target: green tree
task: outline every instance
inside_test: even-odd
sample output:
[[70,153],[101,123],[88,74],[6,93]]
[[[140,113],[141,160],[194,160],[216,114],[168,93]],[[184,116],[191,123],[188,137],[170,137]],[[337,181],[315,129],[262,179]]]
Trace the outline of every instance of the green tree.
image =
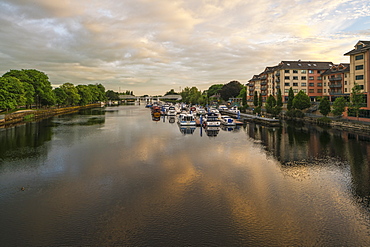
[[328,97],[324,97],[320,100],[319,109],[320,113],[326,117],[330,112],[331,110],[330,103],[328,99],[326,98]]
[[219,93],[220,89],[221,90],[223,86],[223,84],[215,84],[211,86],[210,86],[207,91],[207,96],[210,97]]
[[257,91],[254,92],[253,103],[256,108],[258,105],[258,95]]
[[279,87],[277,94],[277,103],[276,103],[278,107],[281,107],[282,109],[283,105],[282,96],[280,88]]
[[93,99],[92,93],[90,89],[87,85],[77,85],[76,88],[80,97],[79,105],[86,105],[92,102],[92,97]]
[[259,95],[258,102],[258,106],[261,107],[262,107],[263,101],[261,92]]
[[242,105],[245,106],[247,105],[247,94],[246,96],[247,92],[247,89],[244,85],[243,87],[240,91],[239,95],[236,97],[241,98],[242,98]]
[[295,97],[294,95],[293,104],[293,108],[297,109],[302,110],[309,108],[311,105],[309,96],[301,90],[300,90],[298,94]]
[[33,69],[29,69],[25,70],[21,70],[23,71],[27,74],[35,91],[35,98],[34,102],[39,106],[47,106],[54,105],[55,103],[55,96],[53,93],[52,87],[48,77],[46,74],[40,71]]
[[27,108],[30,108],[33,103],[34,105],[35,99],[35,90],[32,84],[32,80],[29,77],[25,72],[24,70],[10,70],[10,71],[4,74],[3,77],[14,77],[18,79],[22,82],[24,90],[24,95],[25,103]]
[[55,97],[55,101],[58,106],[61,106],[66,104],[68,95],[66,93],[64,90],[58,87],[53,90],[54,92]]
[[171,89],[171,90],[165,93],[164,95],[177,95],[179,94],[175,92],[174,89]]
[[265,105],[266,111],[267,113],[271,113],[272,114],[273,112],[274,107],[275,109],[276,104],[276,100],[271,94],[267,99]]
[[356,82],[353,88],[352,87],[351,97],[351,101],[349,107],[350,110],[354,112],[356,117],[357,117],[357,121],[359,118],[359,112],[361,107],[363,107],[364,100],[361,88],[360,87]]
[[78,104],[81,98],[81,97],[78,92],[77,88],[71,83],[65,83],[59,87],[65,92],[66,96],[67,94],[66,102],[63,103],[68,106],[73,106]]
[[226,101],[230,98],[232,98],[238,96],[243,86],[240,82],[236,81],[230,81],[230,82],[224,85],[223,86],[219,92],[222,99]]
[[292,88],[291,86],[289,90],[288,97],[287,108],[289,111],[293,109],[293,102],[295,95],[294,97],[294,93]]
[[346,99],[343,97],[339,97],[338,99],[337,97],[333,103],[333,109],[332,111],[333,115],[337,116],[341,116],[342,114],[345,110],[345,108],[347,105]]
[[106,91],[106,98],[109,100],[118,100],[120,99],[119,96],[118,92],[114,92],[113,90],[110,90]]
[[15,109],[19,106],[24,105],[25,103],[24,91],[23,84],[20,80],[14,77],[8,76],[6,77],[1,77],[0,80],[0,109],[6,110]]

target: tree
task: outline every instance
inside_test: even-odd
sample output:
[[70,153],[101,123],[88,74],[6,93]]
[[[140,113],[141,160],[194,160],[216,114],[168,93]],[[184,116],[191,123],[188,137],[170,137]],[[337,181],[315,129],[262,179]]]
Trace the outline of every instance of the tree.
[[303,110],[310,107],[311,106],[310,99],[307,94],[300,90],[298,94],[295,97],[294,95],[293,104],[293,108],[301,110]]
[[10,109],[14,109],[21,105],[25,104],[24,92],[23,83],[18,79],[14,77],[8,76],[6,77],[1,77],[0,80],[0,109],[8,110]]
[[265,106],[267,113],[271,113],[272,115],[273,111],[273,110],[276,105],[276,100],[271,94],[267,99],[265,105]]
[[207,91],[207,96],[210,97],[219,93],[220,89],[221,90],[223,86],[223,84],[215,84],[211,86],[210,86],[208,90]]
[[59,87],[65,92],[66,96],[67,94],[66,100],[64,103],[64,105],[71,105],[73,106],[78,104],[81,98],[81,97],[78,93],[78,91],[76,87],[71,83],[64,83],[64,84]]
[[59,106],[66,104],[68,95],[66,93],[63,89],[60,88],[56,88],[52,91],[54,91],[55,99],[56,104]]
[[293,102],[295,95],[294,97],[294,93],[292,87],[290,87],[288,95],[287,109],[290,110],[294,109],[293,108]]
[[241,98],[242,98],[242,105],[245,106],[247,105],[247,94],[246,96],[247,90],[245,86],[243,86],[243,87],[240,91],[239,95],[236,97]]
[[230,81],[230,82],[224,85],[223,86],[219,92],[222,99],[226,101],[230,98],[232,98],[238,96],[243,86],[240,82],[236,81]]
[[[277,101],[276,103],[278,107],[282,108],[283,106],[282,96],[280,88],[279,87],[277,94]],[[293,96],[294,98],[294,95]]]
[[326,98],[328,97],[324,97],[320,100],[319,109],[320,113],[326,117],[330,112],[331,110],[330,103],[328,99]]
[[117,92],[112,91],[114,90],[107,90],[105,94],[107,99],[110,100],[118,100],[120,99],[119,97],[119,93]]
[[333,109],[332,111],[333,115],[337,116],[341,116],[342,114],[345,110],[345,108],[347,105],[346,99],[343,97],[339,97],[338,99],[337,97],[333,103]]
[[79,105],[86,105],[92,102],[92,97],[93,99],[92,93],[90,89],[87,85],[77,85],[76,88],[80,97]]
[[55,103],[55,98],[48,76],[44,73],[34,69],[26,69],[28,70],[23,70],[27,76],[28,76],[35,91],[34,100],[35,103],[40,106],[47,106],[54,105]]
[[177,95],[179,94],[175,92],[174,89],[171,89],[171,90],[165,93],[164,95]]
[[256,90],[254,93],[253,103],[256,108],[258,105],[258,94]]
[[32,103],[33,105],[35,101],[35,90],[32,84],[32,80],[29,77],[25,72],[24,70],[10,70],[10,71],[4,74],[3,77],[14,77],[18,79],[22,82],[24,90],[24,95],[25,103],[27,108],[31,107]]
[[359,112],[361,107],[363,107],[364,100],[363,95],[361,91],[362,91],[360,87],[356,82],[354,86],[352,89],[351,97],[351,101],[349,107],[354,113],[358,121],[359,116]]

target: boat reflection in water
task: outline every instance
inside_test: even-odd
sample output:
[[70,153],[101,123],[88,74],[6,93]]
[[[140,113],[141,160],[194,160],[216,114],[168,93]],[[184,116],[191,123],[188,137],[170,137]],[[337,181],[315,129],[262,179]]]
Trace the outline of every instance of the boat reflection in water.
[[170,116],[168,120],[170,124],[171,122],[171,124],[174,123],[175,123],[176,119],[174,116]]
[[220,130],[220,127],[205,127],[204,129],[206,133],[207,136],[212,137],[216,137],[218,134]]
[[158,122],[160,119],[160,117],[153,116],[152,119],[154,121]]
[[239,132],[240,130],[240,126],[228,126],[222,125],[221,128],[223,131],[235,132]]
[[185,126],[179,125],[180,132],[185,135],[188,134],[193,134],[196,128],[196,126]]

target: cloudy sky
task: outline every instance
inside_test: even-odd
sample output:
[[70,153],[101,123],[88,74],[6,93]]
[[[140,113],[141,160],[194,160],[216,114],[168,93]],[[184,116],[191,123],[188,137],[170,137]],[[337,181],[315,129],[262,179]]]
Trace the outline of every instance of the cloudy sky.
[[262,72],[266,66],[273,66],[283,60],[305,60],[330,61],[337,63],[350,61],[343,54],[352,49],[358,40],[370,40],[370,1],[366,0],[115,0],[0,0],[0,75],[12,69],[37,69],[47,74],[53,86],[56,87],[68,81],[75,85],[82,84],[101,83],[108,89],[116,91],[131,90],[136,95],[148,94],[152,95],[163,94],[171,89],[178,91],[186,87],[196,86],[200,90],[208,89],[209,85],[237,80],[244,84],[255,74]]

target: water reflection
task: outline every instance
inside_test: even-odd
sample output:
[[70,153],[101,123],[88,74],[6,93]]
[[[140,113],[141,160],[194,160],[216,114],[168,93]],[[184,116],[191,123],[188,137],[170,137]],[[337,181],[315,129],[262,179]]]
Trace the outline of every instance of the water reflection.
[[171,116],[169,118],[169,123],[173,124],[174,122],[175,124],[176,118],[172,116]]
[[352,184],[354,195],[361,197],[359,201],[364,201],[368,204],[370,193],[370,136],[366,134],[356,134],[341,130],[341,131],[325,127],[291,123],[288,122],[277,128],[271,128],[251,123],[246,126],[246,131],[250,137],[261,143],[267,151],[277,158],[281,163],[283,169],[293,176],[301,178],[307,176],[307,169],[327,167],[333,164],[341,169],[349,166],[352,180]]
[[188,134],[193,134],[197,127],[195,126],[183,126],[179,125],[180,132],[185,135]]
[[205,131],[207,136],[212,137],[216,137],[218,134],[220,130],[220,127],[210,127],[208,126],[204,128]]

